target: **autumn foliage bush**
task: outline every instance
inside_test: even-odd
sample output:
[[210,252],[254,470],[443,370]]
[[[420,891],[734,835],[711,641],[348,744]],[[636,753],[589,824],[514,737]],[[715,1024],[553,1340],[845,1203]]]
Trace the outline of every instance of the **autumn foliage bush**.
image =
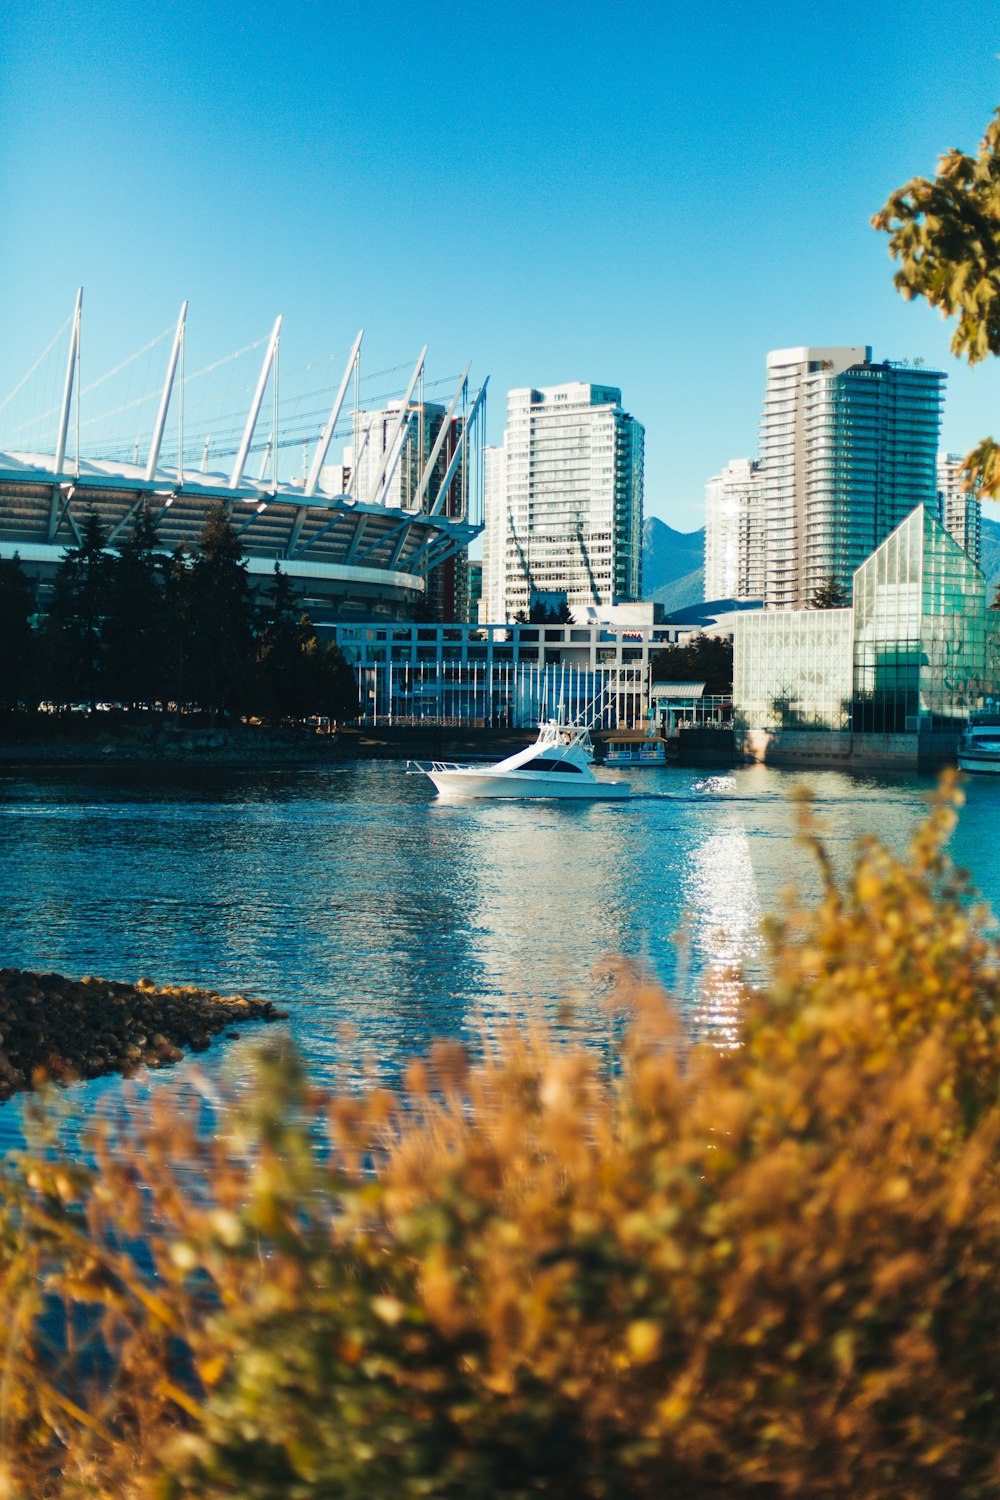
[[769,923],[770,982],[743,986],[739,1045],[686,1045],[669,1002],[655,986],[623,971],[616,998],[628,1018],[613,1062],[554,1027],[512,1028],[471,1060],[452,1042],[412,1066],[403,1088],[328,1095],[307,1084],[292,1058],[264,1056],[254,1092],[229,1103],[211,1131],[197,1112],[163,1108],[133,1136],[102,1137],[92,1172],[38,1150],[9,1169],[0,1234],[3,1310],[0,1425],[5,1496],[226,1497],[266,1500],[498,1497],[979,1497],[1000,1494],[1000,1009],[1000,969],[987,918],[943,853],[958,794],[946,783],[903,859],[866,840],[847,879],[836,882],[805,807],[802,834],[817,849],[823,892]]

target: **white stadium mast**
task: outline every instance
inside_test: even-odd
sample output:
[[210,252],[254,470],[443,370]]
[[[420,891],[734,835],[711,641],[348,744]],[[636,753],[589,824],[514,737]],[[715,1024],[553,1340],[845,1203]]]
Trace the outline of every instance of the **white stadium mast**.
[[79,368],[81,321],[83,288],[79,287],[77,292],[72,320],[72,327],[54,461],[54,474],[61,475],[63,470],[75,374],[77,383],[78,419],[77,463],[79,463]]
[[144,478],[147,483],[151,483],[155,477],[171,394],[179,357],[184,337],[188,302],[186,299],[182,304],[169,359],[167,371],[151,442]]
[[229,480],[229,487],[232,491],[238,488],[242,480],[246,462],[263,398],[269,373],[276,358],[283,318],[280,314],[276,320],[270,336],[254,396],[248,416],[246,425]]

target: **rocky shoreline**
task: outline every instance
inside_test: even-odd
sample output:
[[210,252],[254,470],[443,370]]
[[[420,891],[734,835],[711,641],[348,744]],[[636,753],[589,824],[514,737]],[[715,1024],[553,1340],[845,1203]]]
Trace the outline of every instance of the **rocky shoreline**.
[[356,759],[461,758],[500,758],[522,747],[533,736],[530,730],[435,726],[341,726],[332,733],[245,725],[219,727],[165,724],[107,727],[84,719],[77,725],[61,723],[48,733],[0,733],[0,770],[27,770],[79,766],[123,766],[282,769],[316,769]]
[[76,725],[56,724],[48,733],[10,732],[0,735],[0,766],[24,766],[54,764],[142,764],[275,765],[310,766],[327,764],[343,758],[337,735],[305,730],[284,730],[245,725],[218,727],[166,723],[106,726],[86,719]]
[[86,976],[79,981],[55,974],[4,968],[0,970],[0,1101],[34,1087],[43,1078],[62,1082],[116,1073],[129,1076],[141,1067],[158,1068],[178,1062],[187,1051],[205,1051],[217,1035],[237,1036],[244,1023],[284,1020],[288,1016],[268,1002],[257,1001],[240,994],[228,996],[190,986],[159,988],[145,978],[133,984]]

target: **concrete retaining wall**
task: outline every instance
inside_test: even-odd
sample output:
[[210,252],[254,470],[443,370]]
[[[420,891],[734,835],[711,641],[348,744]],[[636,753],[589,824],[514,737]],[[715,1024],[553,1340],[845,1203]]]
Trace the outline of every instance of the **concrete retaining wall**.
[[752,762],[796,766],[841,766],[848,769],[869,770],[907,770],[928,769],[955,762],[959,736],[953,733],[917,734],[865,734],[842,731],[745,730],[736,733],[736,752],[739,759]]
[[849,767],[852,760],[852,736],[850,732],[786,730],[746,730],[736,734],[736,746],[740,758],[752,762],[772,764],[834,766]]

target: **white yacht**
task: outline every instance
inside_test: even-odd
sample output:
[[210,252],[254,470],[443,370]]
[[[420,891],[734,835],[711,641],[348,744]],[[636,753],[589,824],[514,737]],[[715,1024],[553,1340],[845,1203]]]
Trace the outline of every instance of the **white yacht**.
[[970,721],[960,741],[958,751],[958,766],[962,771],[1000,775],[1000,715],[992,713]]
[[592,770],[593,750],[588,729],[578,724],[569,724],[552,719],[540,724],[537,739],[530,745],[497,763],[489,765],[465,765],[456,763],[408,761],[407,772],[428,775],[440,796],[448,799],[485,798],[522,798],[622,799],[630,795],[630,786],[625,782],[599,780]]

